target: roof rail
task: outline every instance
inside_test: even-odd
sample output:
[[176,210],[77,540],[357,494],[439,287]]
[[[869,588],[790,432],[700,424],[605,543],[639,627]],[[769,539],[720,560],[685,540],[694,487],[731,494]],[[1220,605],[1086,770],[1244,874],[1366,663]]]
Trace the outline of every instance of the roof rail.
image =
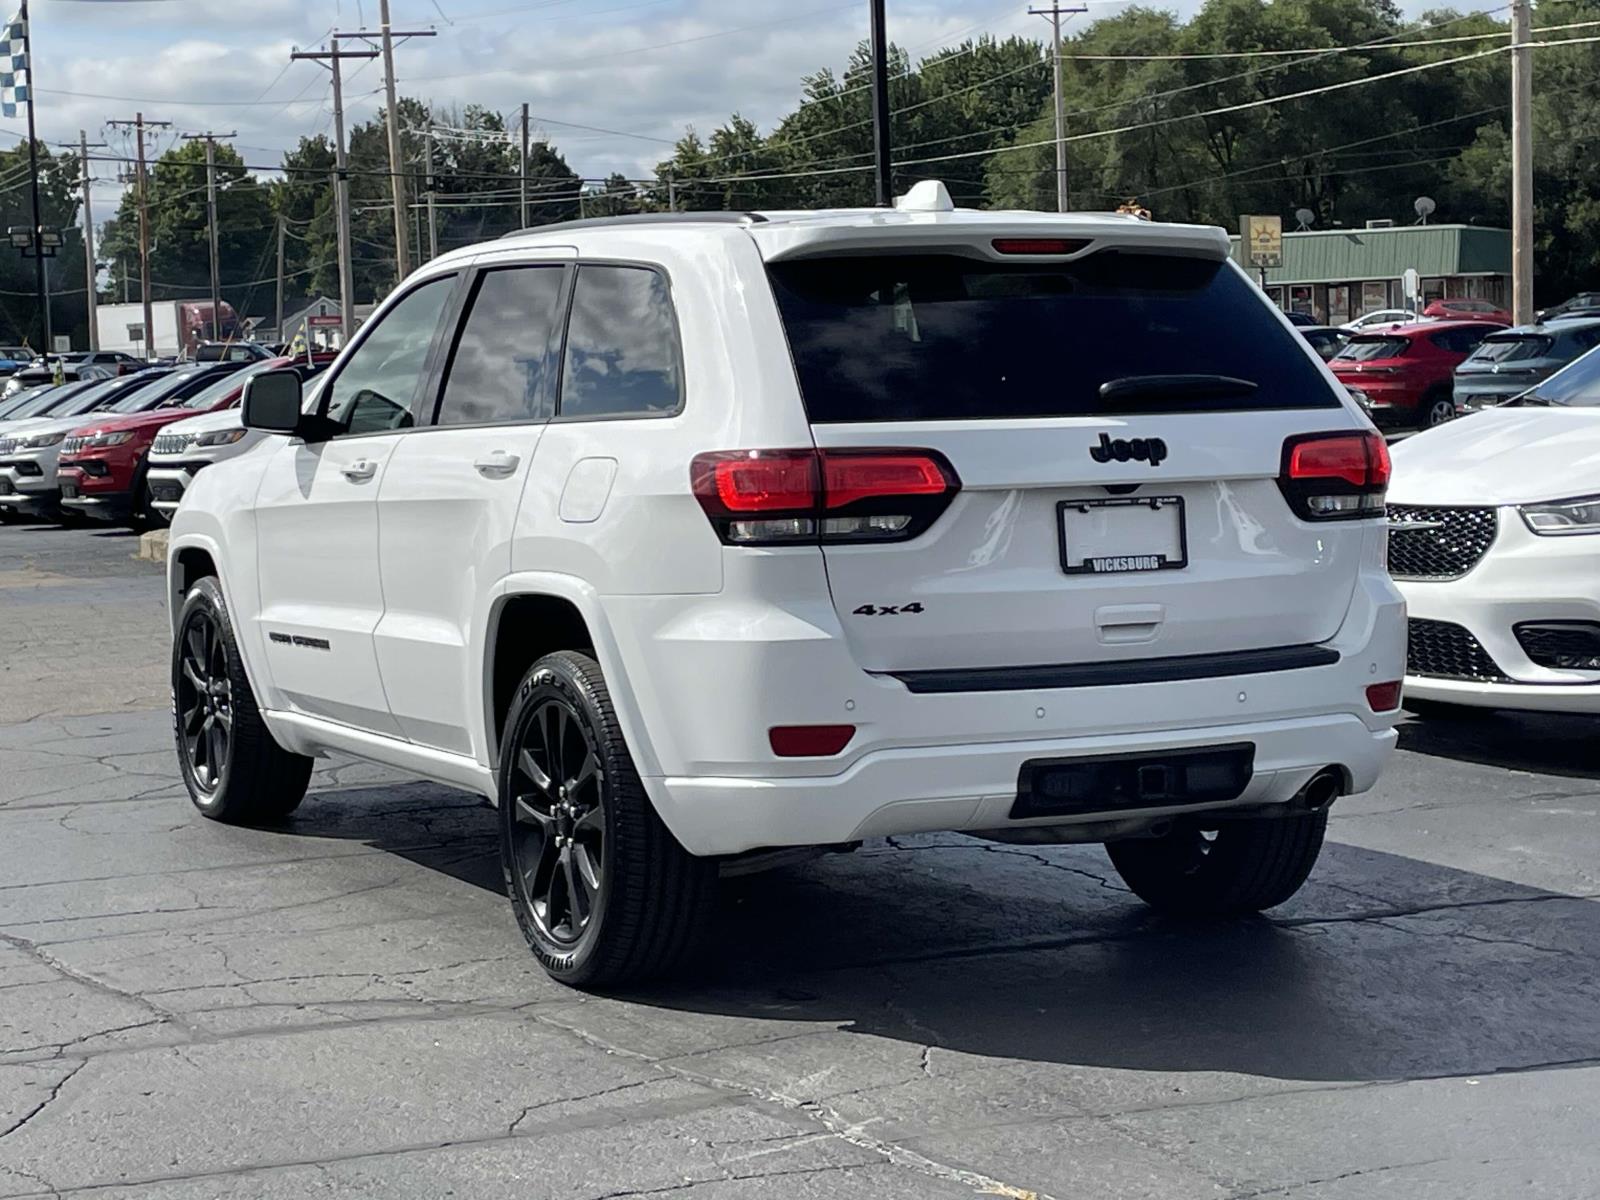
[[533,232],[547,232],[615,226],[694,223],[745,224],[765,222],[768,218],[756,212],[718,210],[621,214],[607,217],[585,218],[522,228],[503,235],[501,240]]

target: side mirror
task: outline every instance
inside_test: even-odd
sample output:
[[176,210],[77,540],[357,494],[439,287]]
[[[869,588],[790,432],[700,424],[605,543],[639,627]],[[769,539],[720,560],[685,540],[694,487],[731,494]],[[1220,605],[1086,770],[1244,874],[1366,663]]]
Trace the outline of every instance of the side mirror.
[[292,370],[274,370],[254,375],[245,382],[241,404],[243,424],[247,428],[286,434],[299,432],[301,420],[302,384],[299,375]]

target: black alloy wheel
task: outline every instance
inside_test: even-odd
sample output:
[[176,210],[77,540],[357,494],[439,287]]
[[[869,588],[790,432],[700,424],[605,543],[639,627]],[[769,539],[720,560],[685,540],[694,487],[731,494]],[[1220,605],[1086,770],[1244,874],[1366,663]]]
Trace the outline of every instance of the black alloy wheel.
[[180,672],[175,686],[180,737],[195,780],[202,791],[214,794],[225,775],[233,737],[233,704],[226,649],[219,624],[210,612],[198,609],[190,613],[180,636]]
[[718,862],[689,854],[661,821],[639,777],[598,662],[582,651],[562,650],[541,658],[525,673],[508,710],[497,778],[502,874],[519,927],[534,955],[552,978],[575,987],[601,990],[673,974],[694,960],[713,922]]
[[551,697],[543,699],[523,728],[512,766],[514,821],[511,849],[520,895],[540,934],[560,946],[576,946],[601,905],[607,854],[605,827],[605,776],[590,729],[565,699]]

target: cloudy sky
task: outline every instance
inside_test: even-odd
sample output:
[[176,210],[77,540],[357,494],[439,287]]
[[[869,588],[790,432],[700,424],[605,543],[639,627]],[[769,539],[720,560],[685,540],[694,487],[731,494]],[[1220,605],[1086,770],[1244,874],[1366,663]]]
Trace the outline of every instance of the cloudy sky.
[[[585,177],[646,175],[688,123],[707,131],[737,109],[765,128],[795,104],[801,75],[822,66],[838,67],[867,31],[867,0],[391,0],[395,28],[436,29],[436,36],[409,41],[396,54],[401,92],[440,104],[476,102],[509,114],[527,101],[537,124]],[[174,122],[160,146],[182,131],[237,130],[236,145],[249,164],[271,167],[300,136],[331,129],[328,73],[315,63],[288,61],[292,48],[318,48],[331,30],[376,26],[378,0],[31,0],[40,138],[75,141],[80,127],[119,154],[131,150],[131,139],[104,124],[142,110],[148,118]],[[915,56],[979,33],[1043,35],[1048,25],[1027,12],[1027,0],[888,0],[890,36]],[[382,101],[380,66],[346,63],[345,99],[351,122],[370,118]],[[1118,11],[1130,0],[1089,0],[1089,19]],[[96,168],[110,200],[117,190],[111,165]],[[0,123],[13,136],[25,132],[21,119]],[[1173,0],[1180,13],[1192,9],[1198,0]]]

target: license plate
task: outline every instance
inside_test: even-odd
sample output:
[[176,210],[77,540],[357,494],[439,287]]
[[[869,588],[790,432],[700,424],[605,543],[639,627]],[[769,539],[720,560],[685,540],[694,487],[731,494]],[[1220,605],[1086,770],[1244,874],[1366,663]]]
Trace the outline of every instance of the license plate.
[[60,486],[62,497],[68,499],[77,498],[78,494],[78,489],[77,485],[72,483],[62,482]]
[[9,495],[14,492],[14,488],[10,480],[4,477],[0,477],[0,495]]
[[152,497],[165,501],[178,499],[182,495],[177,484],[166,481],[158,481],[150,484]]
[[1184,501],[1175,495],[1062,501],[1058,505],[1061,564],[1066,574],[1110,574],[1186,568],[1187,554]]

